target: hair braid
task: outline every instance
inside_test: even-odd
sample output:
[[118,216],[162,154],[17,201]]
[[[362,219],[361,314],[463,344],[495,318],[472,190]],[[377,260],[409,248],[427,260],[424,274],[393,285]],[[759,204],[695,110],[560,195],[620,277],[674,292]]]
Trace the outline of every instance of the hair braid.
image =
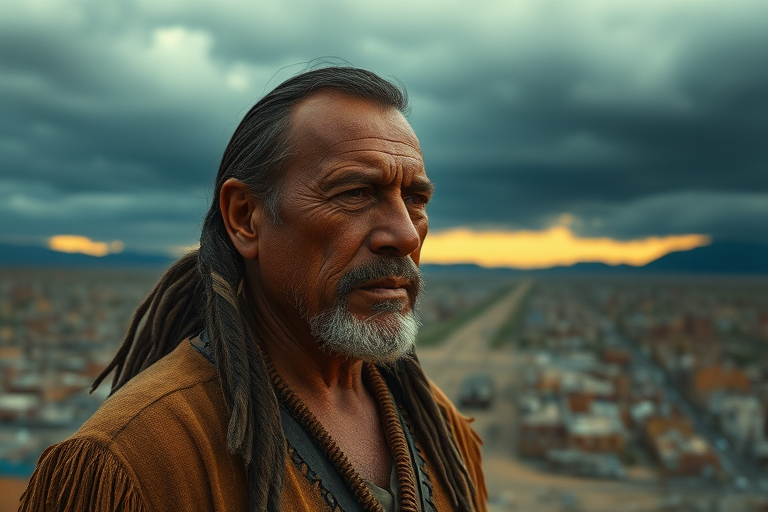
[[230,451],[242,458],[246,466],[250,510],[279,511],[284,474],[285,440],[281,425],[277,400],[265,365],[246,316],[241,313],[241,300],[236,291],[244,276],[242,260],[228,238],[219,210],[211,208],[204,225],[199,256],[199,264],[205,287],[207,299],[206,314],[209,336],[214,349],[219,379],[230,413],[227,435],[227,444]]

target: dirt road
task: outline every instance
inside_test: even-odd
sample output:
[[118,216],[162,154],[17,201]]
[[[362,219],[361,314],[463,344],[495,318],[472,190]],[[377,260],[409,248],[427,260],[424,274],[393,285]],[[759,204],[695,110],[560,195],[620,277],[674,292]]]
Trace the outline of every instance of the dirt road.
[[461,380],[466,374],[492,371],[502,379],[496,382],[497,386],[503,386],[512,368],[513,360],[509,352],[492,352],[488,347],[490,340],[510,315],[514,313],[532,284],[530,280],[525,280],[489,308],[458,329],[438,346],[419,348],[417,353],[427,374],[449,397],[454,398]]

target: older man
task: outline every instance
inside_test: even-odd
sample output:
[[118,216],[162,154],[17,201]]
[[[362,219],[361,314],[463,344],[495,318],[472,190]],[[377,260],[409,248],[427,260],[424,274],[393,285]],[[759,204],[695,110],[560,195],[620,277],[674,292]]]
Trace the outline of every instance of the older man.
[[480,467],[479,439],[443,394],[426,380],[413,351],[418,325],[414,312],[420,287],[419,255],[428,227],[425,209],[434,189],[425,173],[419,143],[404,116],[408,101],[401,90],[371,72],[354,68],[324,68],[300,74],[277,87],[250,110],[232,137],[218,172],[214,200],[203,224],[199,251],[182,258],[165,275],[138,310],[118,355],[95,385],[114,369],[113,394],[75,436],[45,451],[22,499],[22,510],[89,510],[412,511],[485,510],[485,490]]

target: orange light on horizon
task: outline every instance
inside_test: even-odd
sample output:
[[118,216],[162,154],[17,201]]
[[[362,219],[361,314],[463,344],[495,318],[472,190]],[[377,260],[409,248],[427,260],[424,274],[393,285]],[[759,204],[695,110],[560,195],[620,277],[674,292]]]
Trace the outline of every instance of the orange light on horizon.
[[48,246],[51,250],[68,253],[79,253],[99,257],[122,252],[124,245],[122,241],[118,240],[110,242],[100,242],[94,241],[86,237],[77,235],[57,235],[50,238],[48,242]]
[[474,231],[464,228],[459,228],[428,235],[421,253],[421,263],[452,264],[475,264],[485,267],[510,267],[522,269],[537,269],[558,266],[569,266],[581,262],[600,262],[612,265],[625,264],[635,266],[642,266],[671,252],[688,250],[710,244],[712,239],[708,236],[697,234],[672,235],[663,237],[651,237],[635,240],[622,241],[609,238],[577,238],[568,226],[558,225],[542,231]]

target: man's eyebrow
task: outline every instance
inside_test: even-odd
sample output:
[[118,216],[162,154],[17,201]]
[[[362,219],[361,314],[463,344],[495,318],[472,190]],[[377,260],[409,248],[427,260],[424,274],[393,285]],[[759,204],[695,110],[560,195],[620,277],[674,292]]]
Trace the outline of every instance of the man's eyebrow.
[[374,184],[378,181],[378,177],[372,173],[361,171],[352,171],[350,172],[340,173],[332,177],[322,181],[320,185],[322,189],[329,190],[338,187],[354,184]]
[[[362,171],[351,171],[323,180],[320,185],[322,189],[327,190],[348,185],[360,184],[373,185],[377,184],[380,179],[379,174]],[[433,195],[435,187],[433,183],[429,180],[415,179],[405,188],[411,191]]]
[[407,188],[410,192],[411,191],[419,193],[424,193],[430,195],[430,196],[434,194],[435,186],[431,181],[427,180],[418,180],[414,179]]

